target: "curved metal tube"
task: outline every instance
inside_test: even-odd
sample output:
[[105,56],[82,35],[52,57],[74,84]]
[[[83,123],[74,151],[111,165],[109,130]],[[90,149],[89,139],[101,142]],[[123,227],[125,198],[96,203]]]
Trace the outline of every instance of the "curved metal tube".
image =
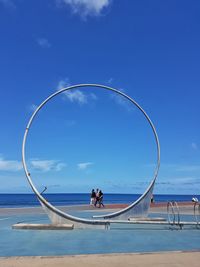
[[[180,226],[181,227],[182,227],[180,223],[180,212],[179,207],[176,201],[174,201],[170,202],[172,201],[168,202],[167,206],[168,220],[169,224],[174,225],[176,224]],[[169,206],[170,208],[171,206],[173,217],[173,224],[170,218]],[[176,220],[176,214],[177,216],[177,223]],[[176,211],[175,213],[175,209],[176,207]],[[177,211],[177,215],[176,213]]]
[[[200,223],[200,219],[199,221],[200,215],[200,203],[196,202],[194,204],[194,216],[198,226]],[[198,215],[197,213],[196,209],[197,211],[198,209]]]
[[176,201],[173,201],[173,204],[175,208],[176,206],[177,216],[177,224],[180,224],[180,212],[179,207]]
[[[169,224],[174,225],[175,223],[175,216],[174,207],[171,201],[167,203],[167,207],[168,221]],[[170,215],[170,209],[169,211],[170,206],[172,211],[173,217],[173,221],[171,220]]]
[[124,93],[117,90],[108,86],[101,85],[97,84],[79,84],[64,88],[54,93],[44,100],[38,107],[34,112],[30,119],[26,128],[23,140],[22,149],[22,161],[25,173],[28,181],[34,193],[35,193],[42,205],[55,214],[61,217],[71,221],[84,224],[103,225],[108,225],[110,221],[102,220],[86,219],[73,216],[66,213],[55,207],[51,204],[41,195],[32,182],[30,173],[28,170],[26,163],[25,154],[26,142],[27,136],[34,119],[40,110],[46,103],[59,94],[65,91],[72,90],[79,88],[90,87],[95,87],[109,90],[118,94],[124,97],[134,104],[134,105],[138,107],[140,111],[141,111],[148,121],[153,131],[156,140],[157,150],[157,165],[154,173],[154,177],[148,188],[140,198],[132,204],[126,208],[122,210],[112,214],[103,216],[105,218],[109,218],[114,217],[120,214],[124,213],[129,210],[134,206],[140,203],[144,197],[148,194],[148,192],[152,189],[158,174],[160,163],[160,147],[158,137],[154,126],[150,119],[144,110],[140,107],[138,103]]

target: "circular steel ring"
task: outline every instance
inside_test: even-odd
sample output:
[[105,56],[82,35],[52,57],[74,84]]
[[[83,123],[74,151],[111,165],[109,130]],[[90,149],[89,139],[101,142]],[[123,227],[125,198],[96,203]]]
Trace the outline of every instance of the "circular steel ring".
[[[175,214],[174,210],[173,201],[172,203],[171,201],[167,203],[167,207],[168,221],[169,224],[174,225],[175,223]],[[172,212],[173,218],[173,220],[171,220],[170,213],[170,207]]]
[[[200,219],[199,221],[200,215],[200,203],[196,202],[194,204],[194,216],[198,226],[200,223]],[[196,211],[196,209],[198,211],[198,215]]]
[[157,162],[154,173],[153,180],[151,181],[155,182],[156,178],[157,178],[160,165],[160,146],[158,136],[155,128],[152,122],[147,114],[137,102],[130,97],[124,93],[118,90],[108,86],[97,84],[77,84],[79,85],[75,85],[64,88],[52,94],[43,101],[34,112],[31,117],[27,125],[24,135],[22,146],[22,161],[24,170],[28,181],[32,189],[37,196],[40,201],[51,210],[57,214],[65,218],[69,218],[69,216],[74,219],[75,219],[80,222],[91,222],[95,220],[88,220],[81,218],[75,217],[63,212],[59,209],[55,207],[51,204],[42,196],[34,185],[32,181],[30,173],[28,170],[26,162],[25,154],[26,142],[28,134],[29,131],[34,119],[38,113],[41,108],[49,101],[56,96],[65,91],[72,90],[79,88],[93,87],[101,89],[106,89],[106,90],[114,92],[124,97],[137,107],[142,113],[145,117],[149,123],[153,132],[156,141],[157,153]]

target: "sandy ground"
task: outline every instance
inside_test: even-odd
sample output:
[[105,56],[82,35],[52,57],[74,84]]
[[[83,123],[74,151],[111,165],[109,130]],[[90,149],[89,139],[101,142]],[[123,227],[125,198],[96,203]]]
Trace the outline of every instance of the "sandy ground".
[[71,267],[127,267],[131,266],[138,267],[140,266],[143,267],[200,267],[200,252],[168,252],[166,253],[138,254],[120,254],[88,255],[84,255],[56,257],[18,257],[0,258],[0,266],[3,267],[56,267],[62,267],[64,266]]

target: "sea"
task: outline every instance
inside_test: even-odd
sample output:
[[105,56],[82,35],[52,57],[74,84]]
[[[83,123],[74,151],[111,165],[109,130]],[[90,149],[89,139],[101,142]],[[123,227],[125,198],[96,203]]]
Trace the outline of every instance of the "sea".
[[[58,206],[72,205],[76,205],[89,204],[90,200],[90,194],[86,193],[65,193],[47,194],[47,193],[42,195],[52,204]],[[34,194],[0,194],[0,208],[4,208],[27,207],[32,207],[40,205],[37,198]],[[104,193],[104,204],[112,204],[119,203],[130,204],[140,196],[140,194],[108,194]],[[200,201],[200,195],[180,195],[154,194],[154,202],[158,202],[179,201],[177,202],[191,201],[193,197],[197,197]]]

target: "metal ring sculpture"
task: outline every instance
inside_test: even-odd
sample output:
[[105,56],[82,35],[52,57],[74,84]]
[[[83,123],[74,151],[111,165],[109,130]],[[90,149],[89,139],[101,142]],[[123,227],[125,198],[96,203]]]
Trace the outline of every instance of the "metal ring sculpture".
[[[174,225],[175,223],[175,216],[174,207],[171,201],[167,203],[167,207],[168,221],[169,224]],[[173,218],[174,219],[171,219],[170,214],[170,207],[172,212]]]
[[[169,224],[173,225],[178,224],[179,226],[180,222],[180,213],[178,205],[176,201],[172,201],[168,202],[167,206],[168,220]],[[171,220],[170,215],[170,211],[169,209],[171,208],[173,216],[173,221]],[[176,215],[177,217],[177,222],[176,219]],[[176,208],[176,212],[175,210]]]
[[86,224],[103,225],[107,225],[110,221],[102,220],[86,219],[73,216],[66,213],[55,207],[51,204],[42,196],[34,185],[32,181],[30,173],[27,167],[25,155],[25,150],[27,137],[34,119],[42,107],[48,102],[56,96],[60,94],[65,91],[72,90],[79,88],[93,87],[101,89],[105,89],[113,92],[127,99],[139,109],[145,117],[149,123],[153,131],[156,142],[157,150],[157,164],[155,170],[153,179],[150,185],[145,192],[136,202],[141,200],[141,197],[145,195],[148,191],[150,187],[153,187],[158,174],[160,163],[160,147],[157,133],[153,124],[148,116],[145,111],[141,108],[137,102],[130,97],[124,93],[118,90],[108,86],[96,84],[78,84],[64,88],[54,93],[45,99],[38,107],[34,112],[31,117],[27,125],[24,136],[23,140],[22,149],[22,161],[25,173],[28,181],[33,191],[36,195],[43,206],[58,216],[76,223]]
[[195,202],[194,205],[194,216],[198,226],[199,224],[200,226],[200,203],[199,202]]

